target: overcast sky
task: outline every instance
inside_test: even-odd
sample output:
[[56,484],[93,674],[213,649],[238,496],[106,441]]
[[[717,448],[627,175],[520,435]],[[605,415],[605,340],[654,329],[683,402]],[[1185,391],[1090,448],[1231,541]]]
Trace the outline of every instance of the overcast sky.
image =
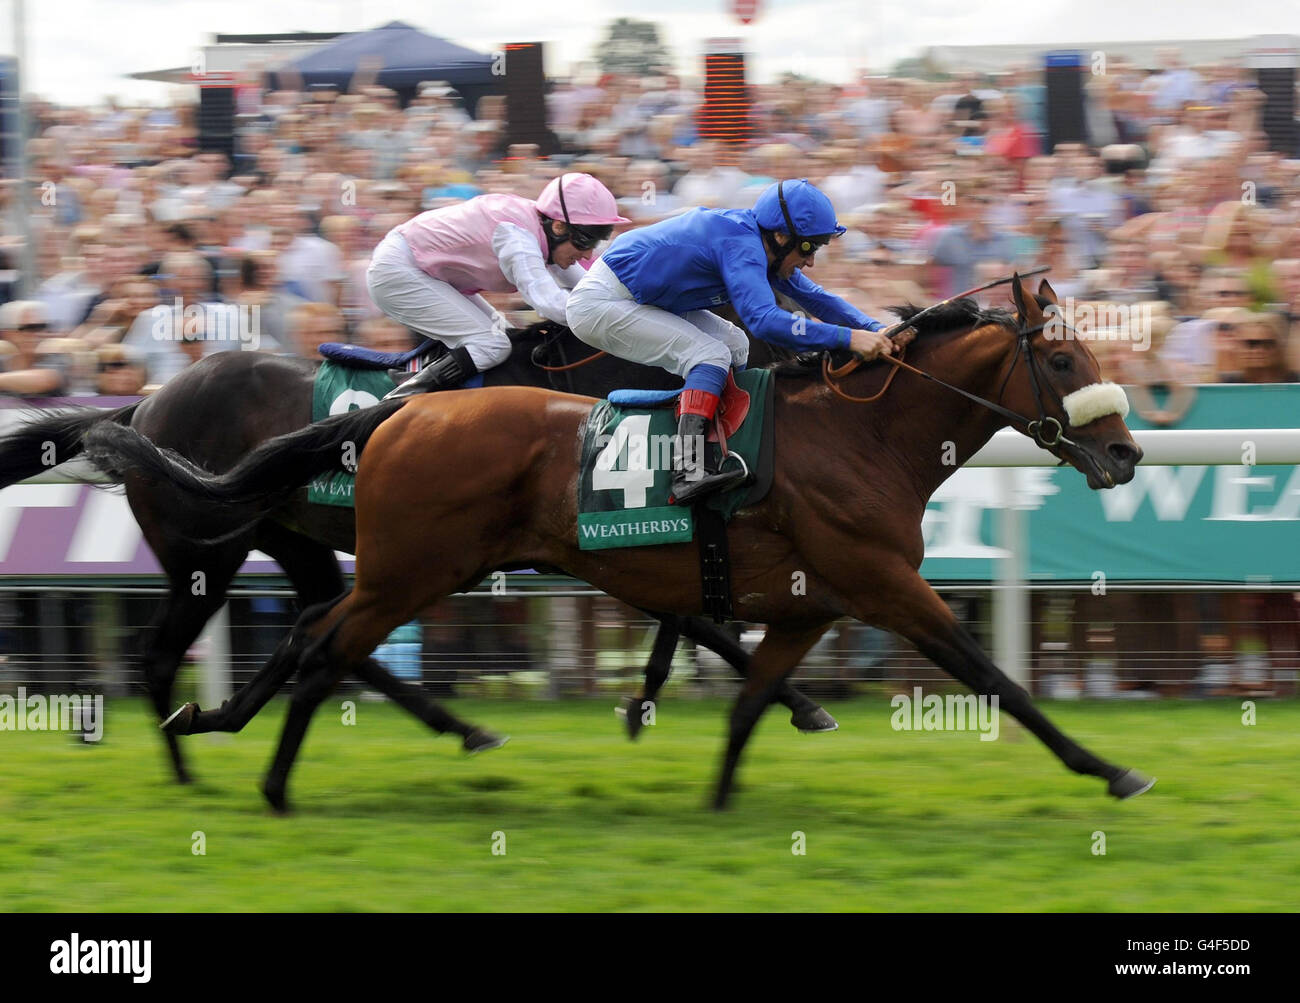
[[[860,65],[880,70],[931,45],[1168,39],[1237,38],[1266,33],[1300,34],[1299,0],[1157,0],[1151,7],[1137,0],[761,0],[759,19],[746,28],[729,14],[729,0],[577,0],[567,3],[526,0],[487,0],[474,4],[424,0],[27,0],[28,90],[64,103],[96,103],[111,94],[160,104],[168,98],[167,85],[123,79],[126,73],[190,64],[193,53],[216,33],[364,30],[396,19],[486,53],[506,42],[546,41],[548,73],[564,73],[573,61],[590,59],[605,24],[619,15],[656,21],[682,72],[697,73],[702,39],[721,36],[742,37],[760,83],[787,68],[842,82]],[[13,52],[12,0],[0,0],[0,51]]]

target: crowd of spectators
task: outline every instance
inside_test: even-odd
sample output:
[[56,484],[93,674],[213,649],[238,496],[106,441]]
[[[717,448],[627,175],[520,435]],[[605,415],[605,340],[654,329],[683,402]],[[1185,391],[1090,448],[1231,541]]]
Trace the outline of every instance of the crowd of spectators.
[[[418,213],[489,191],[534,196],[564,169],[592,172],[617,194],[625,214],[640,226],[695,206],[747,208],[775,178],[808,177],[828,192],[849,232],[819,256],[810,278],[880,318],[896,303],[925,303],[1003,274],[1046,264],[1063,311],[1117,382],[1176,389],[1165,405],[1146,409],[1160,421],[1176,420],[1178,389],[1201,382],[1296,382],[1300,356],[1300,160],[1271,151],[1261,125],[1262,96],[1249,71],[1232,65],[1185,67],[1172,49],[1151,69],[1111,60],[1104,73],[1085,77],[1089,141],[1046,148],[1045,90],[1038,70],[929,80],[867,77],[845,87],[796,78],[754,88],[749,140],[737,146],[700,138],[696,125],[702,96],[673,77],[607,77],[586,85],[559,81],[547,96],[549,123],[564,152],[541,158],[535,146],[505,145],[504,98],[482,97],[471,119],[454,89],[428,81],[405,108],[394,91],[359,79],[350,91],[266,89],[258,78],[240,81],[234,155],[200,150],[195,106],[67,108],[37,103],[27,144],[34,267],[25,301],[11,299],[21,242],[12,178],[0,184],[0,252],[8,257],[8,281],[0,285],[0,393],[42,396],[73,393],[129,394],[163,382],[206,353],[236,349],[314,355],[320,341],[349,340],[389,349],[408,346],[410,334],[381,315],[366,293],[365,272],[371,250],[393,226]],[[495,305],[516,312],[526,306],[508,294]]]

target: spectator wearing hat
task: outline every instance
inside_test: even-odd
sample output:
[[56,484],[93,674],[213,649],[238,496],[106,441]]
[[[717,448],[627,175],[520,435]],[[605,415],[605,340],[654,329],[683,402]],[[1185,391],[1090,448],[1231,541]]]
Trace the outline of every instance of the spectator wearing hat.
[[8,360],[5,372],[0,373],[0,393],[21,396],[49,396],[64,392],[69,381],[70,358],[62,354],[41,354],[40,349],[49,332],[46,309],[41,302],[30,300],[15,300],[0,306],[0,338],[12,345],[15,350]]

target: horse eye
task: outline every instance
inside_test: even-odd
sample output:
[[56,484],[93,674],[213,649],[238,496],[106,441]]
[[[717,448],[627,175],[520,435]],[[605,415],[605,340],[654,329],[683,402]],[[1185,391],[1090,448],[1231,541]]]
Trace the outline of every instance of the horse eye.
[[1058,354],[1051,357],[1051,364],[1054,371],[1059,372],[1067,372],[1073,368],[1073,362],[1069,355]]

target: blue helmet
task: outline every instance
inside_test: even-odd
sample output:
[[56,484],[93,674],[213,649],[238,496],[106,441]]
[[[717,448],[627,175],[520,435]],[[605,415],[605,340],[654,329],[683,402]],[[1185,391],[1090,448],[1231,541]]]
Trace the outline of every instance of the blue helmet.
[[808,254],[831,239],[846,232],[846,228],[837,224],[834,208],[829,198],[806,179],[779,182],[769,187],[759,196],[753,210],[756,221],[764,230],[789,234],[796,239],[786,246],[787,251],[797,249],[803,254]]

